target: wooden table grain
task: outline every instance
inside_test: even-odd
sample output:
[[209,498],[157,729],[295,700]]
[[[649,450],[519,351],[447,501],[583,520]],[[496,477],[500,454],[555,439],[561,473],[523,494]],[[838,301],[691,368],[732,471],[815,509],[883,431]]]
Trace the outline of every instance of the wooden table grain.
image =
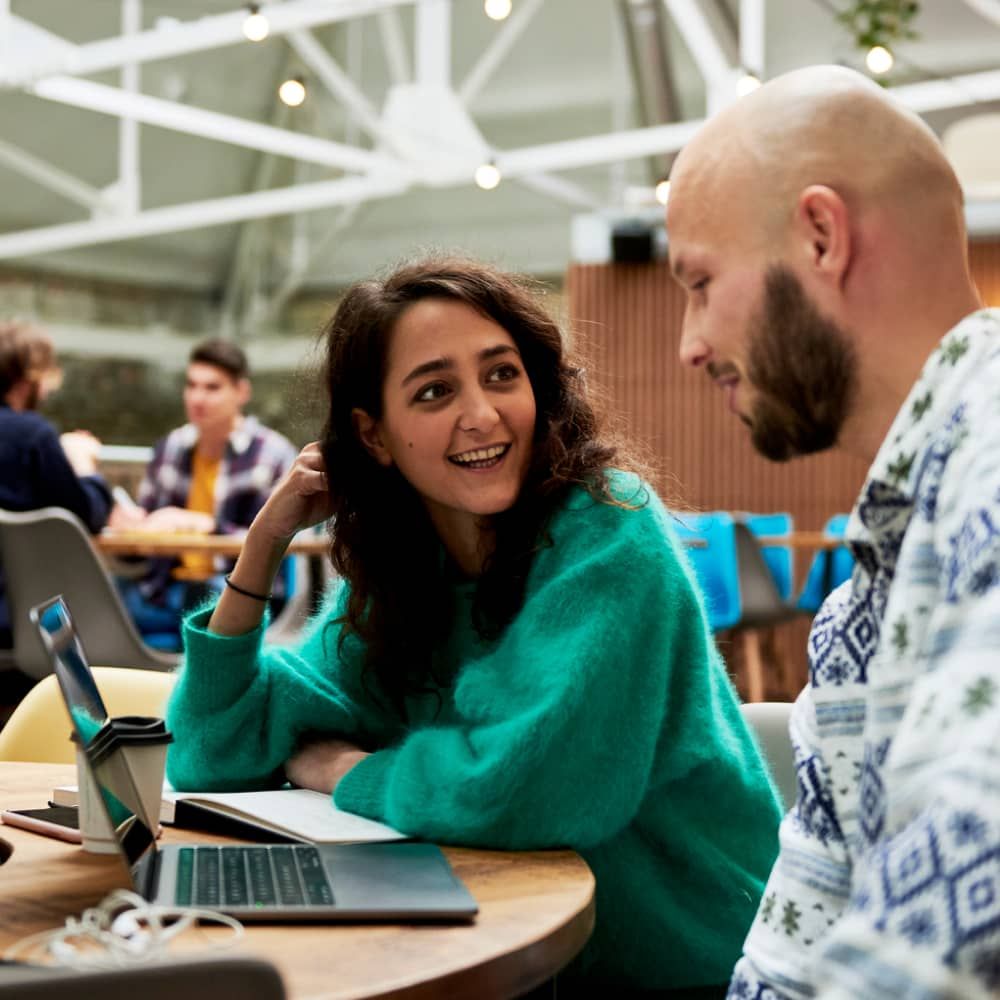
[[796,531],[789,535],[777,536],[762,536],[757,539],[760,546],[788,546],[794,549],[801,549],[818,551],[823,550],[831,551],[841,547],[845,544],[842,538],[833,538],[820,531]]
[[[193,552],[204,554],[235,557],[239,555],[243,544],[243,536],[201,534],[181,532],[106,531],[94,537],[94,542],[98,550],[105,555],[123,556],[174,557]],[[296,554],[324,556],[329,552],[330,543],[326,535],[293,537],[288,549],[288,555]]]
[[[290,1000],[430,1000],[434,998],[481,1000],[516,996],[549,979],[582,949],[594,924],[594,878],[584,861],[572,851],[504,852],[445,847],[444,852],[479,904],[480,914],[472,925],[421,925],[247,924],[243,941],[230,951],[267,959],[278,968]],[[117,858],[87,854],[77,846],[9,827],[0,827],[0,834],[14,845],[13,857],[0,869],[0,952],[28,934],[61,925],[66,918],[94,905],[112,889],[129,885],[125,872]],[[62,765],[0,762],[0,809],[42,806],[55,785],[75,782],[75,769]],[[226,931],[206,927],[187,932],[177,941],[177,952],[201,952],[206,943],[225,937]],[[226,842],[223,838],[165,827],[165,841]]]

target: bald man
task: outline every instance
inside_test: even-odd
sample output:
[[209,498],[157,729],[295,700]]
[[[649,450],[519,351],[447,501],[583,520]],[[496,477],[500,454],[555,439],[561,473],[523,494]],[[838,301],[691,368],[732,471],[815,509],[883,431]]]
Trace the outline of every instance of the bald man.
[[781,827],[781,851],[730,986],[731,998],[983,997],[1000,995],[1000,311],[983,309],[968,269],[961,189],[932,132],[870,81],[842,67],[815,67],[779,77],[711,120],[675,163],[667,219],[672,270],[687,293],[680,356],[716,382],[760,453],[778,462],[837,446],[872,463],[846,532],[857,565],[851,580],[832,594],[814,620],[809,642],[810,682],[794,706],[791,729],[799,780],[798,802]]

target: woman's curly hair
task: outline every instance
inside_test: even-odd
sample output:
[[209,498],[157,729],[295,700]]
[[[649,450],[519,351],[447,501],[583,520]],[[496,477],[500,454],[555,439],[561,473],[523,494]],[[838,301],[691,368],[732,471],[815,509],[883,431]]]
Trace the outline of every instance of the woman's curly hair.
[[599,436],[598,420],[588,398],[582,371],[566,358],[561,330],[541,307],[527,281],[478,262],[448,257],[424,259],[404,265],[382,280],[366,280],[351,287],[323,331],[326,347],[325,382],[329,408],[321,442],[331,503],[332,565],[351,587],[340,642],[354,634],[365,647],[365,676],[405,719],[405,701],[408,695],[435,690],[445,681],[435,673],[434,651],[450,632],[454,616],[452,600],[454,577],[420,497],[395,468],[379,465],[360,442],[351,414],[357,407],[377,421],[383,413],[383,386],[392,331],[406,308],[421,300],[433,298],[464,302],[502,327],[516,343],[536,400],[536,418],[531,462],[516,504],[491,519],[496,544],[476,582],[472,609],[474,625],[482,638],[496,637],[521,608],[533,556],[546,542],[545,526],[559,501],[573,484],[586,488],[596,499],[612,502],[604,472],[620,450]]

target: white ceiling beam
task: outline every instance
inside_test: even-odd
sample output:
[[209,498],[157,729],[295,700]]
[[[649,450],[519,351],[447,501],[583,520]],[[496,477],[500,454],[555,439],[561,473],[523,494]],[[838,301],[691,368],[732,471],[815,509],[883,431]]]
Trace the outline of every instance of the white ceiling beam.
[[518,177],[543,171],[571,169],[677,151],[683,147],[703,124],[703,120],[689,121],[558,142],[496,153],[496,164],[504,177]]
[[0,259],[13,259],[82,246],[94,245],[225,224],[256,218],[302,212],[400,194],[408,188],[408,180],[398,176],[350,177],[148,210],[131,217],[112,218],[38,228],[0,236]]
[[707,113],[711,115],[735,98],[734,69],[697,0],[663,0],[667,11],[673,20],[706,84],[708,100]]
[[373,152],[259,123],[141,94],[133,94],[95,82],[67,77],[50,77],[32,85],[30,92],[41,98],[102,113],[131,117],[138,121],[176,131],[349,171],[365,171],[396,168],[397,164],[389,158]]
[[12,21],[10,9],[10,0],[0,0],[0,64],[6,64],[9,59],[9,55],[11,47]]
[[988,102],[1000,99],[1000,70],[991,70],[983,72],[933,80],[890,88],[888,92],[896,99],[917,113],[923,113],[968,105],[978,102]]
[[103,202],[103,196],[100,190],[80,180],[62,169],[11,144],[0,140],[0,162],[31,180],[46,188],[91,211],[99,209]]
[[766,66],[765,33],[765,0],[740,0],[739,13],[739,56],[742,68],[758,76],[762,81],[765,77]]
[[[230,13],[203,17],[196,20],[154,28],[140,33],[133,39],[120,36],[83,44],[45,59],[21,57],[0,68],[0,87],[19,87],[49,75],[86,75],[117,68],[128,62],[141,63],[198,52],[233,44],[248,44],[242,30],[246,10],[236,10]],[[366,15],[415,0],[288,0],[288,2],[263,5],[260,10],[268,19],[271,35],[276,36],[298,29],[306,29]]]
[[1000,0],[965,0],[966,4],[977,13],[985,19],[994,23],[1000,26]]
[[[365,205],[361,202],[353,202],[342,209],[333,223],[326,228],[310,249],[307,258],[292,266],[279,287],[270,297],[256,323],[256,333],[266,325],[276,322],[282,310],[291,298],[304,286],[312,266],[333,240],[337,236],[353,224],[359,212]],[[308,218],[300,215],[296,217],[296,222]]]
[[594,211],[602,207],[600,201],[580,185],[556,175],[539,173],[535,174],[526,174],[512,179],[530,189],[576,208]]
[[391,7],[380,10],[377,15],[377,22],[391,84],[400,85],[411,82],[412,78],[409,58],[398,8]]
[[[140,204],[141,183],[139,157],[139,124],[135,117],[121,116],[119,123],[119,165],[117,190],[118,206],[124,212],[133,214],[139,210]],[[141,30],[142,21],[141,0],[122,0],[122,36],[134,39]],[[121,69],[121,91],[134,96],[140,92],[140,68],[137,63],[127,62]]]
[[505,58],[545,0],[526,0],[517,5],[513,12],[483,52],[458,88],[458,95],[462,103],[467,106],[473,101]]
[[415,15],[415,47],[416,83],[433,87],[451,87],[451,0],[417,0]]
[[339,100],[370,135],[392,147],[393,143],[391,132],[382,125],[377,111],[349,76],[319,43],[312,34],[306,31],[295,31],[288,34],[288,40],[292,48],[334,97]]

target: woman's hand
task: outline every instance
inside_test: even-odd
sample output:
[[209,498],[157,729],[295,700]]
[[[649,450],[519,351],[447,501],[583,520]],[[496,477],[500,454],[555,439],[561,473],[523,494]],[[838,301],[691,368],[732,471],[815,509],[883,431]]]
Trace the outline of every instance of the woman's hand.
[[318,442],[312,442],[302,449],[288,473],[277,485],[255,520],[251,530],[264,532],[273,539],[289,539],[302,529],[310,527],[329,518],[331,514],[325,467]]
[[350,742],[334,738],[326,738],[307,743],[285,763],[285,773],[290,782],[300,787],[331,794],[346,773],[369,754]]

